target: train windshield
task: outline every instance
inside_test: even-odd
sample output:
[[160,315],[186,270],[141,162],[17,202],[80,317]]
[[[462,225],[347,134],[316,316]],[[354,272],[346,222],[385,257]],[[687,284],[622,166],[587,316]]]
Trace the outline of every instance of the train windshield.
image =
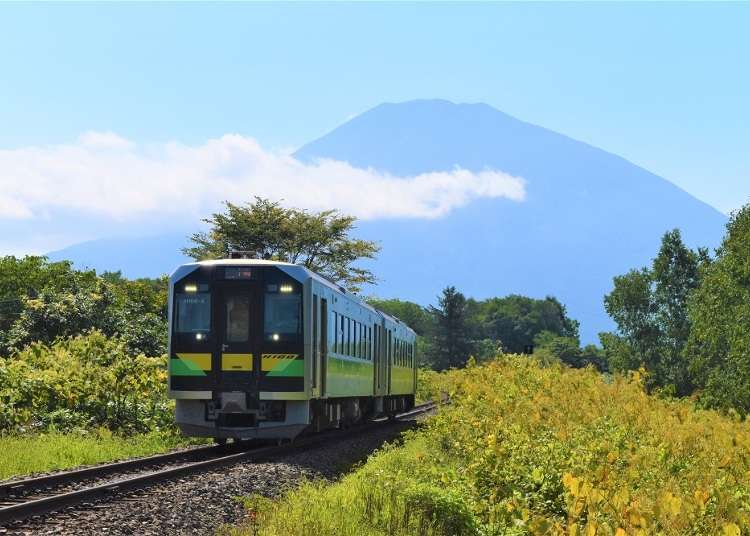
[[266,340],[276,341],[283,340],[297,340],[301,334],[301,312],[302,298],[299,292],[288,291],[283,284],[280,292],[275,285],[270,285],[265,295],[264,318],[264,330]]
[[179,333],[204,333],[210,331],[210,324],[211,298],[209,293],[205,292],[203,293],[180,293],[176,294],[176,318],[175,331]]

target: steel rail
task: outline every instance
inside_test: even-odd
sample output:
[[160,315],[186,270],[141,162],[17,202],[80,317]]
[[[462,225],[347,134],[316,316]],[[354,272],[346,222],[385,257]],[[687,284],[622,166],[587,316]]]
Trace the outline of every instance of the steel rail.
[[42,490],[84,480],[105,477],[111,474],[135,470],[166,463],[173,463],[183,459],[187,459],[206,455],[222,453],[222,447],[213,445],[203,447],[184,449],[167,453],[140,458],[127,459],[122,461],[102,464],[71,470],[62,471],[30,478],[0,482],[0,500],[13,496],[26,493],[33,490]]
[[[159,470],[153,472],[85,488],[30,500],[0,508],[0,528],[13,522],[56,511],[79,503],[100,501],[122,493],[143,489],[164,481],[244,461],[257,462],[286,455],[293,452],[313,447],[335,439],[339,439],[357,434],[380,425],[382,418],[367,424],[342,430],[335,430],[303,437],[293,442],[279,445],[254,448],[226,455]],[[67,472],[57,484],[75,482],[75,475],[85,475],[84,479],[100,476],[115,475],[118,471],[113,467],[126,467],[129,471],[165,462],[152,462],[141,465],[137,463],[173,455],[179,460],[180,453],[183,457],[191,451],[181,451],[164,455],[132,460]],[[433,410],[438,404],[430,402],[418,406],[406,412],[396,415],[396,421]],[[23,483],[52,479],[56,474],[16,482]],[[96,473],[96,469],[109,469],[109,473],[104,472]],[[203,451],[218,448],[210,447]]]

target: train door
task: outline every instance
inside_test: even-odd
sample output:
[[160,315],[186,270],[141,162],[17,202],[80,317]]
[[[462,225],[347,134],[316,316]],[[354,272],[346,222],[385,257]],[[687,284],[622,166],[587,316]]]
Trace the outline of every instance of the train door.
[[319,354],[320,360],[320,364],[318,368],[320,369],[320,396],[322,397],[326,395],[326,388],[328,353],[328,313],[327,300],[323,298],[320,305],[320,350]]
[[387,373],[386,381],[388,394],[391,394],[392,390],[392,380],[393,358],[393,342],[392,331],[386,328],[387,336],[387,347],[386,351]]
[[257,291],[245,283],[244,285],[226,285],[219,288],[216,310],[218,332],[217,348],[213,360],[213,369],[218,371],[216,389],[224,391],[240,391],[257,393],[257,374],[260,358],[257,351],[259,340],[259,320],[257,316],[257,308],[252,305],[258,303]]
[[320,335],[319,318],[320,314],[319,305],[319,298],[317,294],[313,294],[312,313],[312,340],[310,384],[312,397],[318,396],[318,374],[320,354]]
[[379,326],[374,323],[373,330],[372,352],[373,358],[373,371],[374,375],[373,382],[373,389],[376,396],[381,394],[380,390],[381,386],[380,371],[381,367],[379,349]]

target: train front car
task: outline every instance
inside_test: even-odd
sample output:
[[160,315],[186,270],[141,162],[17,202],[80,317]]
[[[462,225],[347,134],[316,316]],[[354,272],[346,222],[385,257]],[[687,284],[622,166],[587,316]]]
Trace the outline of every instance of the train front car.
[[414,352],[416,334],[403,323],[370,307],[340,287],[301,266],[286,263],[244,259],[193,262],[179,267],[170,278],[169,315],[169,396],[176,400],[176,422],[185,435],[221,439],[292,438],[306,429],[314,431],[356,423],[380,414],[391,415],[414,406],[416,360]]
[[305,271],[292,264],[243,260],[193,262],[179,267],[170,278],[169,396],[176,399],[176,422],[185,435],[217,438],[293,438],[309,424],[309,405],[305,382],[303,321],[303,299]]

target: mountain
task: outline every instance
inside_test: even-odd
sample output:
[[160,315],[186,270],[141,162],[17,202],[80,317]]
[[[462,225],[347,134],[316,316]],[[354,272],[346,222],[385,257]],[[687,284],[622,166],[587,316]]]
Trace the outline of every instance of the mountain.
[[714,247],[719,243],[727,217],[662,178],[615,155],[538,126],[525,123],[484,104],[455,104],[447,101],[423,100],[396,104],[381,104],[298,150],[296,157],[308,161],[324,157],[402,175],[463,168],[477,172],[490,167],[527,180],[527,198],[522,204],[500,199],[477,200],[439,220],[392,220],[360,223],[360,235],[381,241],[383,249],[376,266],[384,294],[412,299],[422,303],[432,303],[441,288],[451,283],[469,296],[479,298],[515,293],[539,297],[549,294],[559,297],[582,324],[582,339],[594,342],[599,331],[612,328],[601,299],[611,286],[613,276],[646,264],[656,253],[663,232],[680,227],[688,244]]
[[[662,233],[677,226],[690,246],[718,246],[727,217],[662,178],[615,155],[576,140],[514,118],[484,104],[459,104],[438,100],[421,100],[375,107],[298,150],[295,156],[304,162],[326,157],[403,176],[461,168],[473,171],[492,169],[525,178],[527,197],[522,203],[501,199],[480,199],[435,220],[396,219],[359,222],[358,235],[381,242],[382,252],[372,267],[381,280],[373,294],[432,304],[443,287],[453,285],[470,297],[481,298],[517,293],[537,297],[553,294],[566,304],[572,316],[580,321],[583,341],[594,342],[598,331],[612,329],[601,300],[610,289],[613,276],[646,264],[656,253]],[[101,241],[55,252],[54,258],[66,257],[99,268],[107,258],[109,270],[120,266],[126,275],[154,275],[177,263],[187,233],[144,240]],[[143,254],[150,246],[165,257],[160,259]]]
[[127,277],[156,277],[170,273],[178,266],[193,259],[181,254],[180,250],[188,244],[188,232],[180,233],[172,233],[149,236],[136,236],[107,238],[82,242],[47,254],[51,261],[71,260],[80,268],[95,268],[97,272],[110,271],[120,271]]

